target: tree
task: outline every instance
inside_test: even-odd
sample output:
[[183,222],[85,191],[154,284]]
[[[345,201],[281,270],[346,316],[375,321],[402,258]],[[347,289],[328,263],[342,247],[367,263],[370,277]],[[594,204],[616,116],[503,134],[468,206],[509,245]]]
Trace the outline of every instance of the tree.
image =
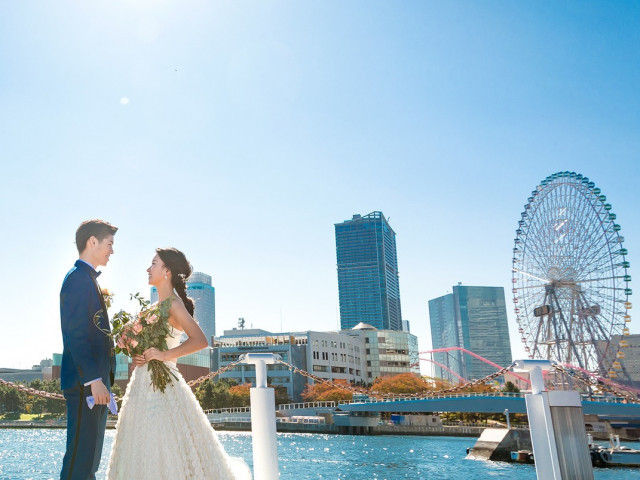
[[[30,413],[36,414],[40,417],[43,412],[46,408],[46,399],[38,395],[29,395],[28,398],[28,409]],[[29,387],[39,391],[43,391],[44,384],[42,380],[38,379],[33,379],[28,385]]]
[[520,390],[514,383],[510,381],[506,381],[502,389],[501,390],[502,392],[513,393],[518,393],[521,391]]
[[465,392],[488,393],[495,392],[495,387],[489,384],[489,385],[484,383],[480,383],[475,385],[470,385],[464,388],[462,391]]
[[346,384],[346,381],[335,380],[333,384],[321,382],[306,385],[304,390],[301,395],[304,400],[308,402],[323,401],[329,401],[352,400],[352,393],[344,389],[335,386],[334,384]]
[[250,405],[250,393],[251,383],[244,383],[246,384],[236,385],[229,388],[229,394],[231,398],[231,406],[236,407],[242,407]]
[[286,404],[291,402],[291,399],[288,394],[287,388],[283,386],[273,386],[275,395],[275,404],[277,405]]
[[211,379],[208,379],[198,386],[196,390],[196,397],[204,410],[211,409],[227,408],[231,406],[231,397],[229,393],[229,388],[238,384],[234,379],[227,379],[223,378],[216,382]]
[[381,376],[376,378],[372,386],[372,391],[380,393],[407,394],[414,394],[423,393],[430,390],[433,390],[432,386],[419,376],[411,373],[403,373],[391,376]]
[[118,409],[120,409],[122,404],[123,396],[122,388],[116,383],[114,383],[111,387],[111,393],[115,396],[119,398],[118,403],[117,401]]
[[12,388],[8,388],[5,393],[4,398],[4,407],[7,412],[24,412],[26,405],[26,395],[21,394],[17,389]]

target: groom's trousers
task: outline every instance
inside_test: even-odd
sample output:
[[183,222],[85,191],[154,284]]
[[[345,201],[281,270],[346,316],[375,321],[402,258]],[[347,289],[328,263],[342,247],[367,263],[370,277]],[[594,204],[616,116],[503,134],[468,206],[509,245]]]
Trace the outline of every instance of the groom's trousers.
[[86,402],[86,397],[91,395],[91,387],[78,384],[76,387],[62,391],[66,400],[67,414],[67,434],[66,451],[60,476],[60,480],[94,480],[99,466],[101,457],[107,418],[107,405],[96,405],[90,410]]

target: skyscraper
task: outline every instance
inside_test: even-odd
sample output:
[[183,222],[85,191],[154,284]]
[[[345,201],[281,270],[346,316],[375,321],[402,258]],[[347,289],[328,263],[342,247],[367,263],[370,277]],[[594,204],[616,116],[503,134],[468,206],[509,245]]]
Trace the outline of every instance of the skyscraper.
[[341,329],[350,329],[362,322],[369,324],[378,329],[393,330],[402,330],[402,322],[395,234],[382,213],[376,211],[364,216],[356,214],[352,219],[335,225],[338,279],[341,325]]
[[[429,301],[429,311],[433,348],[461,347],[485,358],[501,366],[507,366],[512,362],[504,291],[502,287],[463,286],[458,285],[453,287],[453,293]],[[434,354],[434,360],[468,380],[481,378],[495,372],[496,368],[459,350]],[[456,380],[446,368],[436,365],[436,376],[447,379]]]
[[[215,336],[215,289],[212,285],[212,281],[211,276],[201,272],[193,272],[187,282],[187,297],[194,299],[194,317],[203,331],[210,345],[212,341],[212,337]],[[151,287],[151,303],[156,302],[158,298],[156,287]]]

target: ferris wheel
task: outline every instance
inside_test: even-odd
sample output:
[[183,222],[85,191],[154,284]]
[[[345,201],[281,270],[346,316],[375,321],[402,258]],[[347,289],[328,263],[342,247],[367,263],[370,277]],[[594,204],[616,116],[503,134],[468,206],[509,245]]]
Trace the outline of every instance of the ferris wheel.
[[595,374],[612,378],[623,376],[620,359],[624,358],[624,348],[629,345],[624,336],[629,335],[631,296],[629,267],[619,225],[606,198],[590,179],[574,172],[558,172],[544,179],[531,194],[518,223],[513,254],[513,299],[520,335],[530,358],[547,359]]

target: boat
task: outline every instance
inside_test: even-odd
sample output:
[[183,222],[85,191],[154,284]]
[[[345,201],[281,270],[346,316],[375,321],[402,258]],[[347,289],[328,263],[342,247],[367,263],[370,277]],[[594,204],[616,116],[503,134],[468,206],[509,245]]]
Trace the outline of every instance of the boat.
[[633,467],[640,467],[640,450],[634,449],[621,445],[619,435],[610,434],[609,446],[607,447],[593,443],[593,437],[589,434],[587,436],[589,448],[593,465],[596,466],[616,467],[620,466]]
[[526,450],[520,450],[516,451],[510,451],[511,460],[515,462],[522,463],[534,463],[533,452]]

